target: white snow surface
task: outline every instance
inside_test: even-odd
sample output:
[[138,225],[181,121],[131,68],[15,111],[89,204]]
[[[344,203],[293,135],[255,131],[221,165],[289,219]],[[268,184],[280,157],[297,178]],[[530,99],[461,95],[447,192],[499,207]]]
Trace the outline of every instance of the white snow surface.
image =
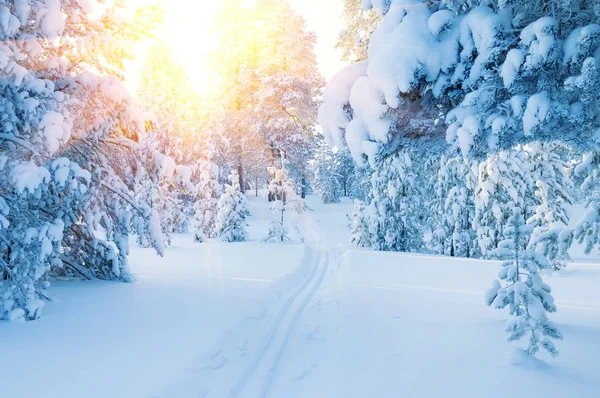
[[0,323],[0,377],[3,397],[129,397],[249,397],[317,397],[330,398],[399,397],[505,397],[507,385],[511,385],[511,397],[596,397],[600,387],[600,289],[600,265],[592,263],[570,264],[567,269],[548,278],[559,312],[550,315],[565,337],[557,345],[561,353],[556,359],[543,354],[533,360],[505,341],[505,322],[509,314],[485,307],[484,296],[501,266],[496,262],[350,249],[346,214],[352,213],[352,201],[344,200],[341,204],[323,205],[311,197],[307,203],[314,210],[302,216],[286,218],[292,241],[285,243],[260,243],[267,231],[270,213],[265,197],[250,197],[249,242],[231,244],[213,240],[195,244],[191,235],[178,235],[162,259],[148,249],[133,248],[130,262],[137,281],[131,284],[96,281],[54,281],[49,293],[57,300],[47,305],[41,320],[25,323]]

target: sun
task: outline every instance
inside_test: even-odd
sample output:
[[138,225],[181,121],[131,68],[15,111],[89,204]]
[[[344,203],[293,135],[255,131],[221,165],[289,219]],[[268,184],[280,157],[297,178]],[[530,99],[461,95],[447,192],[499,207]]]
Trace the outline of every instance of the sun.
[[159,37],[164,39],[175,60],[186,68],[189,76],[191,85],[201,93],[207,91],[209,87],[207,61],[207,54],[214,49],[215,41],[211,39],[210,28],[212,19],[221,6],[221,1],[205,0],[160,0],[165,8],[165,22],[159,31]]
[[[210,34],[211,21],[222,5],[220,1],[206,0],[131,0],[127,5],[133,9],[150,4],[161,4],[164,8],[164,24],[158,28],[157,35],[159,39],[163,40],[169,49],[174,60],[186,68],[192,87],[201,94],[205,93],[210,89],[209,76],[209,70],[207,66],[207,54],[214,49],[215,43]],[[139,71],[144,65],[144,56],[148,43],[139,44],[137,51],[136,60],[129,69],[127,83],[131,91],[135,91],[139,80]]]

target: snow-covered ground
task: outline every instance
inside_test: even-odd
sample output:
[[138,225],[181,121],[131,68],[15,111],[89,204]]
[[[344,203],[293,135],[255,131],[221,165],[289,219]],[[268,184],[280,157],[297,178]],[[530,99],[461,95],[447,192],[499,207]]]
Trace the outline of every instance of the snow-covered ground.
[[494,262],[349,249],[346,215],[353,209],[349,200],[337,205],[323,205],[311,197],[308,205],[315,210],[298,219],[289,216],[293,241],[280,244],[261,242],[267,231],[269,212],[264,198],[251,198],[250,242],[233,244],[214,241],[196,245],[190,236],[178,236],[163,259],[144,249],[135,248],[130,259],[138,282],[131,284],[103,282],[55,282],[50,292],[58,301],[47,306],[42,319],[31,323],[0,323],[0,397],[26,397],[141,397],[309,397],[313,398],[416,397],[598,397],[600,389],[600,265],[592,263],[573,264],[559,274],[548,278],[560,311],[551,316],[565,336],[557,345],[562,354],[557,359],[540,354],[540,360],[513,367],[504,360],[509,347],[505,339],[504,322],[508,314],[485,307],[483,296],[499,269]]

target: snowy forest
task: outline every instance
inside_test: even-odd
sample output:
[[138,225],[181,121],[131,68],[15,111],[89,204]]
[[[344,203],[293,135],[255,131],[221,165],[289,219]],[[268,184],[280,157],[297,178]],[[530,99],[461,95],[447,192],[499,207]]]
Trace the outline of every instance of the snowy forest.
[[[600,392],[600,60],[600,0],[313,0],[228,0],[172,3],[146,0],[0,0],[0,383],[10,397],[282,397],[505,396],[561,396],[596,397]],[[209,15],[177,40],[184,53],[202,53],[204,67],[186,65],[165,33],[184,21],[170,23],[171,7],[188,14]],[[334,32],[334,46],[323,51],[339,55],[341,67],[330,75],[323,70],[321,29]],[[195,74],[204,76],[205,84],[195,85]],[[205,23],[206,36],[193,36]],[[96,357],[86,373],[80,366]]]

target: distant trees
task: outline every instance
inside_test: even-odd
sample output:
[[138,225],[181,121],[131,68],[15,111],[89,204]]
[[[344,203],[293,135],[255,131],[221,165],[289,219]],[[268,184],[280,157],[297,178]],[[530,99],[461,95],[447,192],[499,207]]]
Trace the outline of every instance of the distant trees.
[[282,156],[285,156],[285,166],[288,175],[294,178],[299,191],[306,190],[308,175],[308,162],[312,156],[314,128],[316,122],[319,90],[324,83],[318,71],[314,53],[315,35],[307,31],[304,19],[294,12],[288,1],[260,0],[251,5],[241,0],[228,0],[214,20],[217,46],[209,61],[217,85],[210,101],[220,123],[222,134],[230,144],[226,156],[229,167],[237,168],[243,192],[245,188],[244,180],[252,176],[265,176],[268,167],[283,167]]

